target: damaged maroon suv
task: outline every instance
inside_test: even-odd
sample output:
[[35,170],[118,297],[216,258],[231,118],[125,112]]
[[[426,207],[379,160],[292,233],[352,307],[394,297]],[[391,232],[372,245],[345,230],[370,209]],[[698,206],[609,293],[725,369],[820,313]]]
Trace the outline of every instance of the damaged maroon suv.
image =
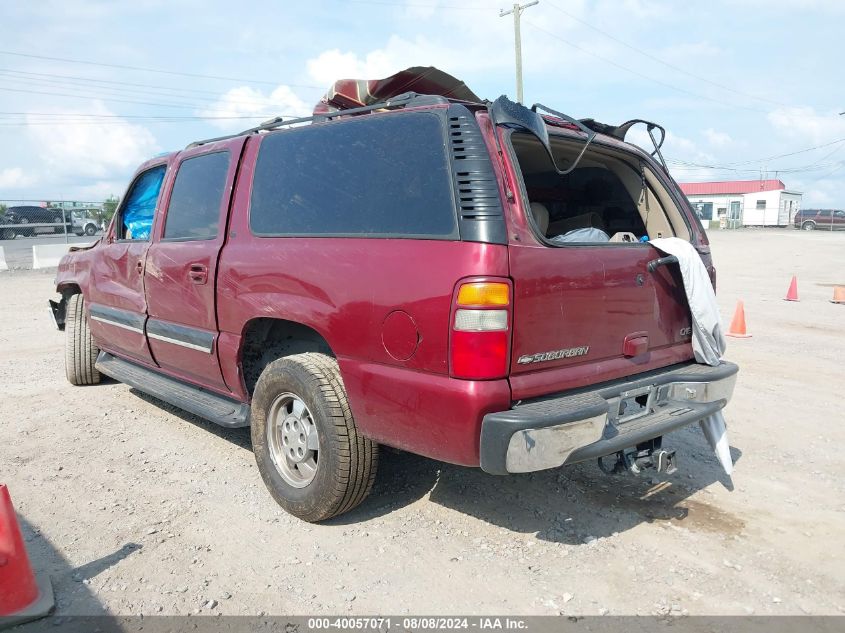
[[354,509],[369,494],[382,444],[502,476],[633,454],[661,470],[673,470],[673,453],[661,447],[662,436],[721,410],[732,395],[737,367],[696,364],[691,346],[691,318],[677,264],[647,242],[661,236],[688,240],[699,252],[713,278],[708,242],[695,214],[660,161],[658,141],[652,155],[624,141],[635,123],[614,127],[536,107],[530,109],[502,98],[484,103],[460,82],[434,69],[413,69],[379,82],[338,82],[309,119],[273,120],[241,134],[194,143],[139,167],[106,233],[93,247],[74,249],[59,264],[53,315],[66,332],[67,378],[77,386],[98,383],[102,374],[226,427],[250,427],[258,468],[273,497],[291,514],[315,522]]

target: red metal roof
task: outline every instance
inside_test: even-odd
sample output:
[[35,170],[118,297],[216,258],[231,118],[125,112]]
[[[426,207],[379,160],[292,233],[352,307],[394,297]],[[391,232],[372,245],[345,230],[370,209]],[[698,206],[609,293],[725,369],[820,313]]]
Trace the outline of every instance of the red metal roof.
[[786,189],[785,183],[777,179],[762,180],[721,181],[709,182],[679,183],[681,189],[685,195],[741,194],[745,194],[766,191],[770,191]]

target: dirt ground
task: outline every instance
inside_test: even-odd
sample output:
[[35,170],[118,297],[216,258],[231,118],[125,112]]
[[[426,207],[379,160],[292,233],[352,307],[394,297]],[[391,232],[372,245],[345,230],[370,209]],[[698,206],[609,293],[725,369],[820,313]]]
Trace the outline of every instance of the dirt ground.
[[[341,613],[366,614],[830,614],[845,613],[845,457],[845,409],[840,399],[845,359],[845,305],[830,304],[833,283],[845,285],[845,234],[748,230],[712,234],[723,320],[728,324],[737,300],[744,299],[751,339],[731,339],[727,357],[742,367],[735,396],[726,411],[735,466],[732,482],[722,474],[697,425],[667,436],[664,445],[678,449],[681,470],[672,477],[607,477],[593,463],[504,479],[394,451],[385,451],[374,492],[358,510],[322,525],[307,525],[285,514],[272,500],[256,471],[247,430],[223,430],[114,382],[86,388],[71,387],[63,375],[63,334],[52,328],[45,303],[51,296],[52,272],[0,272],[0,480],[9,486],[35,567],[52,575],[60,614],[318,614]],[[783,301],[792,274],[798,275],[800,303]]]

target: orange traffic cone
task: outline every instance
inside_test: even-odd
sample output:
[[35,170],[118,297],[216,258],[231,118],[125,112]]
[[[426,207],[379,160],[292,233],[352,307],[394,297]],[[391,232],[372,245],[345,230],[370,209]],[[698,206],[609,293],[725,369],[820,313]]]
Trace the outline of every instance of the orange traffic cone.
[[744,309],[744,303],[740,299],[737,304],[733,318],[731,322],[727,336],[739,338],[749,338],[752,336],[747,333]]
[[0,483],[0,628],[9,627],[45,616],[53,609],[54,601],[52,586],[48,578],[37,579],[33,574],[12,503],[6,486]]
[[793,275],[787,294],[785,298],[786,301],[799,301],[798,295],[797,280],[797,276]]
[[841,286],[835,286],[834,289],[832,303],[839,304],[845,304],[845,287]]

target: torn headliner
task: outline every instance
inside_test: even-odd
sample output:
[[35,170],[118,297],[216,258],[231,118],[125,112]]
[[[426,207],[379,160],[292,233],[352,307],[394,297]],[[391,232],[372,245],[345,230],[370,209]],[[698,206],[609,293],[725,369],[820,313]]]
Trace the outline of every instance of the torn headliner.
[[341,79],[334,82],[328,91],[315,106],[313,113],[316,115],[369,105],[408,92],[430,95],[438,95],[452,99],[476,103],[481,103],[482,99],[469,89],[464,82],[443,71],[431,67],[412,67],[382,79]]

